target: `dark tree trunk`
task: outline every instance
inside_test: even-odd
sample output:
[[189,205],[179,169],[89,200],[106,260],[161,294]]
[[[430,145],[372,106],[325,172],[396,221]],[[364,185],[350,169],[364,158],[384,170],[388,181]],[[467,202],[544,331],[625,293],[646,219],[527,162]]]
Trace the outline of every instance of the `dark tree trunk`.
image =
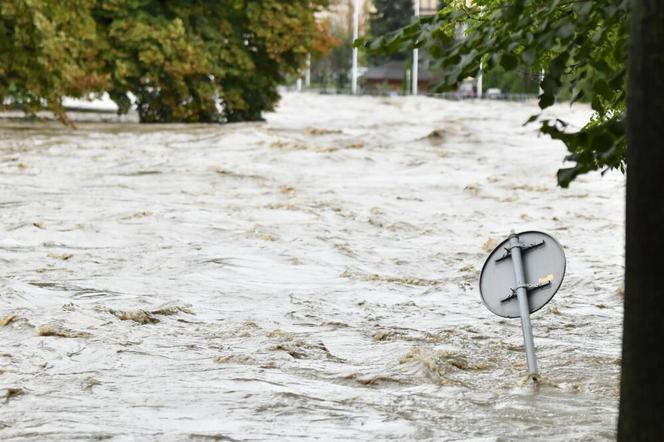
[[622,441],[664,441],[664,0],[632,0],[630,57],[628,95],[628,161],[627,184],[625,299],[622,371],[618,439]]

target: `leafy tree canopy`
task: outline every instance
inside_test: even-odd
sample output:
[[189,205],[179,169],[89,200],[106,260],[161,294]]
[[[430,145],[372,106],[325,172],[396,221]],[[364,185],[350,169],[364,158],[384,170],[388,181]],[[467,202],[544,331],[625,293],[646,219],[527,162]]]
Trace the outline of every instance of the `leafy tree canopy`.
[[63,96],[81,96],[89,91],[100,90],[108,85],[109,76],[101,70],[101,65],[97,59],[96,40],[96,25],[90,13],[95,0],[72,0],[64,2],[56,0],[29,1],[25,0],[0,0],[0,107],[8,99],[24,107],[26,112],[34,113],[46,105],[62,119],[67,121],[60,102]]
[[413,0],[374,0],[375,12],[372,13],[370,19],[370,27],[372,35],[379,36],[383,35],[389,32],[395,31],[411,23],[414,10],[413,4]]
[[[375,11],[370,16],[370,35],[378,37],[397,30],[409,24],[413,21],[414,8],[413,4],[413,0],[374,0]],[[392,53],[389,58],[394,59],[406,59],[406,53]],[[384,61],[384,57],[373,57],[375,61]]]
[[200,122],[253,120],[261,118],[261,113],[272,108],[278,98],[277,87],[287,75],[297,72],[303,64],[307,53],[325,52],[326,48],[326,31],[320,29],[314,17],[314,12],[327,4],[327,0],[226,0],[220,3],[201,0],[175,0],[167,2],[152,0],[0,0],[0,105],[8,99],[31,113],[46,107],[66,119],[61,103],[62,96],[81,97],[94,93],[108,92],[123,114],[131,108],[129,94],[133,95],[142,122]]
[[[357,41],[373,53],[395,52],[414,47],[428,47],[432,59],[445,73],[437,90],[454,90],[464,78],[476,75],[482,62],[487,70],[499,67],[511,73],[524,65],[533,72],[544,72],[538,104],[542,110],[552,106],[560,93],[565,92],[574,101],[583,100],[591,103],[595,114],[580,131],[570,132],[565,121],[541,119],[541,131],[565,143],[571,155],[565,159],[576,162],[575,166],[558,170],[558,183],[565,188],[580,174],[594,170],[616,168],[624,171],[626,148],[624,123],[626,96],[625,92],[628,43],[629,0],[475,0],[470,7],[462,0],[450,0],[437,14],[372,40]],[[528,122],[536,121],[540,115],[534,115]]]

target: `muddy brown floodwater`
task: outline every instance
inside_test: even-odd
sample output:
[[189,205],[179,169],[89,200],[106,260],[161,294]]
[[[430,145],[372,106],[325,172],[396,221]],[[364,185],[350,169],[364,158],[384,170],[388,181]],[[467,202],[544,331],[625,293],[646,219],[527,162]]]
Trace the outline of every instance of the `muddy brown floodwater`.
[[[555,174],[565,154],[563,145],[536,134],[536,125],[521,125],[536,109],[536,105],[495,102],[453,102],[427,98],[359,98],[288,94],[264,124],[141,126],[129,123],[80,123],[77,130],[65,129],[55,123],[0,121],[0,395],[0,438],[4,440],[476,440],[614,440],[617,412],[622,307],[624,176],[613,172],[583,176],[567,190],[556,187]],[[511,230],[543,230],[557,237],[566,250],[569,271],[557,297],[531,318],[543,381],[536,385],[524,378],[526,370],[519,321],[495,317],[481,304],[477,278],[487,252]],[[552,111],[578,125],[589,115],[589,109],[560,106]]]

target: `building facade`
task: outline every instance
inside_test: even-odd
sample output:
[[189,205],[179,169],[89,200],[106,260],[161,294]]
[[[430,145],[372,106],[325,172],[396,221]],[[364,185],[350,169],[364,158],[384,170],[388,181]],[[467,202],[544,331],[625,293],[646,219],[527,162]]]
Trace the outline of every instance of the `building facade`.
[[[319,18],[329,20],[332,26],[338,29],[344,29],[348,34],[352,34],[353,17],[355,0],[332,0],[329,9],[319,13]],[[369,16],[375,9],[371,0],[359,0],[360,9],[359,24],[360,35],[364,35],[368,27]],[[433,15],[437,10],[439,0],[419,0],[420,12],[421,16]]]
[[437,0],[419,0],[420,6],[420,15],[423,16],[434,15],[437,10],[439,1]]

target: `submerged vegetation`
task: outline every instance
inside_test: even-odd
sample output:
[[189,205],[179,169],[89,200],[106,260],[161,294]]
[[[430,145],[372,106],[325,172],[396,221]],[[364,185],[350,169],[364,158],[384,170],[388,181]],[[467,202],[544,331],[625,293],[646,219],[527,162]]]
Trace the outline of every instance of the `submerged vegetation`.
[[297,72],[304,63],[308,52],[315,54],[327,51],[328,33],[317,24],[313,13],[326,5],[327,0],[264,0],[257,2],[230,0],[219,4],[202,0],[165,2],[152,0],[0,0],[0,105],[9,104],[20,107],[30,114],[43,109],[50,110],[66,122],[67,118],[62,105],[62,97],[85,97],[106,92],[119,107],[119,113],[127,113],[134,101],[142,122],[202,122],[259,120],[263,111],[270,110],[278,98],[277,87],[287,75]]

